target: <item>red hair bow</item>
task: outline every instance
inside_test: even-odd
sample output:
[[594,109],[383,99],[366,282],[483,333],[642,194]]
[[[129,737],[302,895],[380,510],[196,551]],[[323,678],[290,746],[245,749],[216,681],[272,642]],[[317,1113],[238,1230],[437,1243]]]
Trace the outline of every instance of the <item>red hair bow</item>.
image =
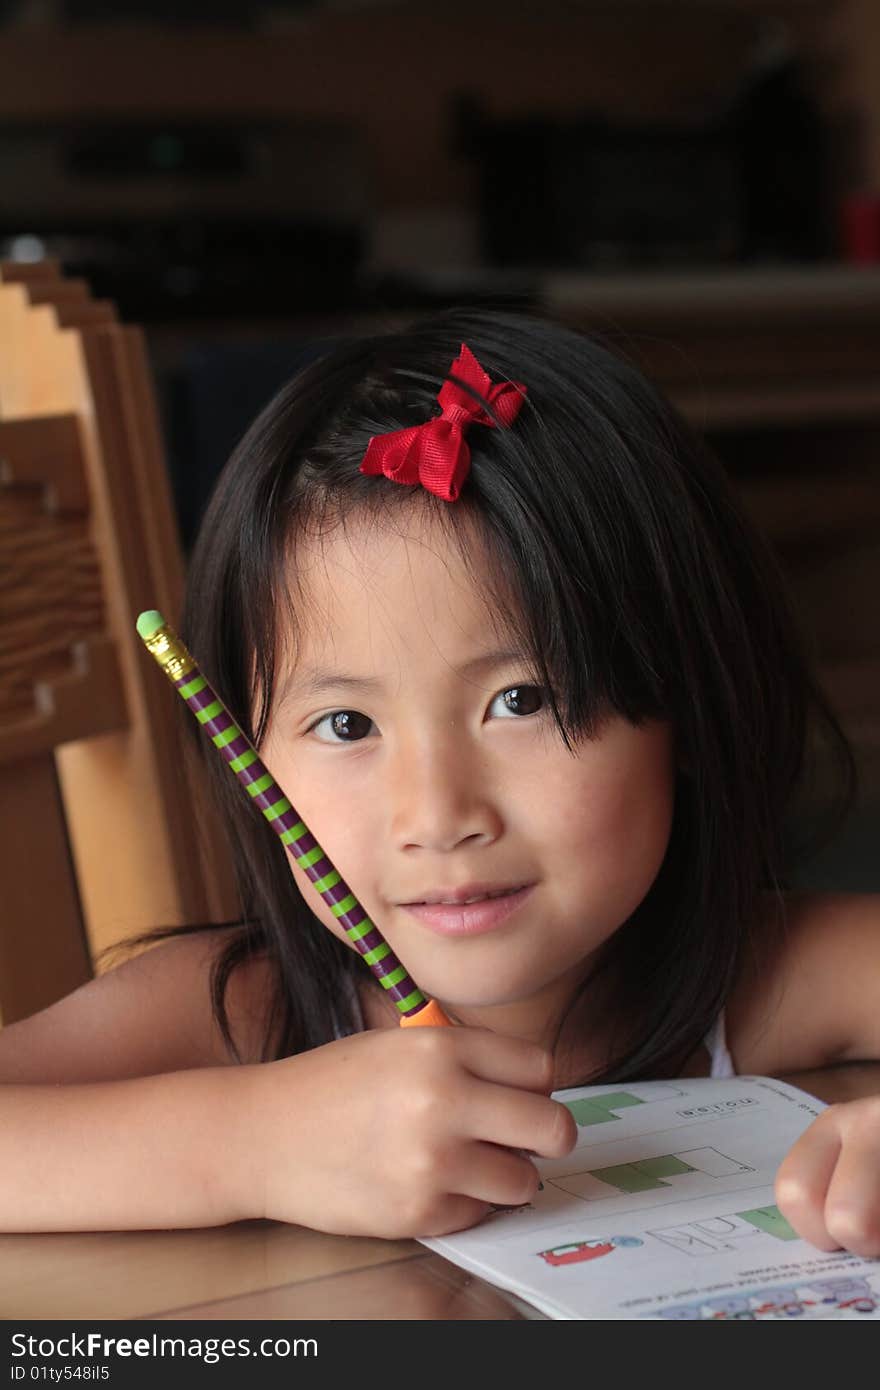
[[409,485],[419,484],[446,501],[456,501],[469,470],[471,455],[464,433],[473,424],[510,427],[524,403],[527,388],[519,382],[505,382],[493,385],[471,351],[462,343],[460,353],[449,370],[487,400],[499,417],[498,423],[465,390],[448,380],[437,393],[442,413],[421,424],[371,438],[360,467],[360,472],[370,475],[382,474],[396,482]]

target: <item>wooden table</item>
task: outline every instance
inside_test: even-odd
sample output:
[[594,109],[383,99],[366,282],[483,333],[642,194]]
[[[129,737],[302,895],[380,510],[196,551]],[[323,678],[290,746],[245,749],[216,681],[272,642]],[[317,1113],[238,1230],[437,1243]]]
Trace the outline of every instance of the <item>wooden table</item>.
[[[410,1240],[396,1242],[334,1236],[272,1222],[258,1221],[200,1230],[0,1236],[0,1319],[203,1319],[223,1321],[266,1319],[520,1320],[541,1315],[526,1310],[514,1299]],[[880,1092],[880,1062],[856,1063],[785,1078],[829,1103]]]

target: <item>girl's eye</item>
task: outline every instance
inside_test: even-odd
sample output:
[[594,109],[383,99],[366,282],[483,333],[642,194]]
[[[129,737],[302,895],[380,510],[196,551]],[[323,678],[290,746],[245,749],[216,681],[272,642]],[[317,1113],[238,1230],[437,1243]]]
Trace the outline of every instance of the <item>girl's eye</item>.
[[355,710],[338,710],[324,717],[311,726],[309,732],[316,732],[325,724],[330,730],[333,736],[320,740],[330,742],[355,742],[365,735],[373,722]]
[[533,685],[521,685],[509,688],[497,696],[493,702],[493,706],[499,701],[503,702],[504,707],[508,712],[521,717],[536,713],[542,708],[544,700],[544,694],[541,688]]
[[[317,733],[325,725],[329,731],[329,736],[318,735],[322,742],[355,743],[366,737],[373,723],[369,718],[355,710],[337,710],[323,717],[312,725],[308,731]],[[494,698],[491,708],[501,703],[505,712],[502,716],[524,717],[538,712],[544,705],[544,692],[540,687],[532,685],[521,685],[508,688]]]

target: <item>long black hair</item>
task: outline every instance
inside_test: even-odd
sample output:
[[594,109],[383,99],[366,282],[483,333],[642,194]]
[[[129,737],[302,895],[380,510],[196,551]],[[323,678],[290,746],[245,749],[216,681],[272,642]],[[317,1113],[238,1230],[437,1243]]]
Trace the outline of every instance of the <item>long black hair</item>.
[[[599,966],[626,983],[618,1017],[628,1019],[608,1069],[588,1080],[673,1075],[708,1030],[759,935],[782,930],[786,818],[802,781],[810,729],[826,738],[842,774],[843,806],[853,799],[855,768],[847,742],[810,671],[777,564],[768,548],[741,516],[720,463],[661,394],[633,367],[590,337],[519,310],[455,308],[424,317],[405,328],[338,342],[293,379],[262,412],[229,460],[209,505],[191,561],[182,633],[205,673],[253,741],[259,746],[273,701],[277,633],[297,626],[297,603],[285,577],[299,537],[318,534],[354,515],[388,519],[394,509],[415,504],[431,509],[466,555],[475,535],[498,580],[489,598],[520,639],[548,691],[560,738],[571,751],[595,733],[609,708],[634,724],[661,717],[673,727],[679,767],[671,837],[661,869],[642,903],[600,951]],[[346,999],[365,966],[312,914],[292,878],[284,849],[203,738],[200,742],[233,842],[245,916],[214,970],[214,1011],[231,1047],[224,1001],[227,980],[239,961],[256,950],[270,959],[276,984],[267,1024],[264,1057],[289,1055],[330,1040],[335,1022],[351,1026]],[[512,429],[471,429],[472,465],[460,500],[453,504],[358,470],[370,437],[422,422],[437,413],[436,396],[464,342],[493,380],[525,383],[528,397]]]

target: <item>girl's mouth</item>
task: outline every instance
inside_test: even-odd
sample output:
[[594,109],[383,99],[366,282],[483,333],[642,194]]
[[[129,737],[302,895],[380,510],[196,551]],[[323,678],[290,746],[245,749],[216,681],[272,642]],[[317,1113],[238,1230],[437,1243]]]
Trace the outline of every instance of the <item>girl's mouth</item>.
[[529,884],[504,895],[469,904],[439,903],[413,903],[405,905],[405,910],[432,931],[442,935],[453,936],[474,935],[491,931],[500,926],[517,910],[530,894],[535,885]]

